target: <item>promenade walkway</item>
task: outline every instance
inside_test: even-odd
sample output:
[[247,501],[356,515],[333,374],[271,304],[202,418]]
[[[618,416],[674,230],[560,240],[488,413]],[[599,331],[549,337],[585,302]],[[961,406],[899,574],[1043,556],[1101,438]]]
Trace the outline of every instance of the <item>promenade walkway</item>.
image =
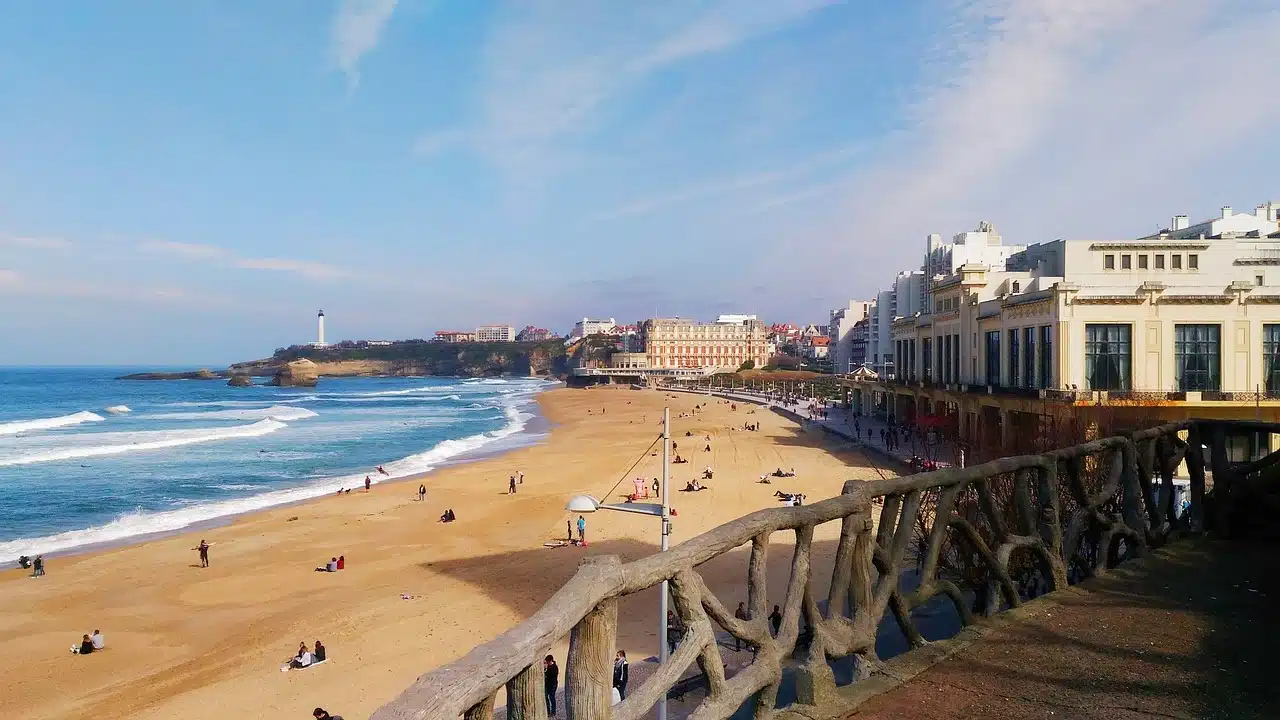
[[978,640],[896,688],[863,704],[851,717],[868,720],[995,720],[1028,718],[1134,720],[1141,718],[1242,719],[1280,717],[1280,684],[1275,677],[1277,642],[1280,638],[1280,558],[1274,547],[1187,540],[1125,565],[1107,576],[1031,602],[1014,617],[999,616]]

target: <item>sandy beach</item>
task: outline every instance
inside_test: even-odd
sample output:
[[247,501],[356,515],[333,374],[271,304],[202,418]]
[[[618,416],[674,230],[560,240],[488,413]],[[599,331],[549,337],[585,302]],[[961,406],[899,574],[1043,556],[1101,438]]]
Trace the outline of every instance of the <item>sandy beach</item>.
[[[543,542],[566,537],[566,499],[574,493],[605,494],[660,433],[661,407],[670,405],[677,452],[691,461],[673,468],[674,544],[756,509],[778,506],[773,491],[803,492],[813,502],[839,493],[844,480],[879,477],[861,455],[815,431],[810,434],[773,413],[698,396],[612,388],[551,390],[539,396],[541,411],[553,427],[546,443],[426,474],[427,500],[416,501],[417,478],[244,516],[231,524],[94,553],[48,560],[46,577],[34,580],[19,569],[0,572],[0,657],[6,658],[0,689],[8,716],[20,718],[306,718],[317,704],[353,720],[366,717],[423,673],[453,659],[531,615],[573,572],[584,554],[613,553],[628,561],[657,551],[657,523],[648,517],[606,512],[587,516],[589,548],[544,548]],[[628,598],[622,605],[619,643],[635,664],[654,653],[657,638],[656,591]],[[742,551],[710,562],[699,570],[726,604],[745,599],[746,553]],[[278,669],[298,646],[323,640],[331,660],[313,669],[283,673]],[[102,629],[108,649],[84,658],[67,649],[93,629]],[[771,553],[770,602],[780,602],[788,552]],[[716,473],[706,492],[674,492],[709,465]],[[627,476],[659,477],[662,457],[655,450]],[[798,476],[758,485],[758,477],[779,467],[794,468]],[[338,573],[314,573],[315,567],[344,554],[348,568]],[[202,538],[211,543],[211,568],[201,569],[194,548]],[[819,528],[816,548],[830,547],[839,527]],[[508,476],[524,471],[517,495],[507,495]],[[437,521],[447,507],[456,511],[458,522],[446,525]],[[563,667],[566,638],[553,652]],[[746,422],[761,422],[758,433],[740,430]],[[614,495],[632,490],[629,478]],[[685,418],[701,402],[707,410]]]

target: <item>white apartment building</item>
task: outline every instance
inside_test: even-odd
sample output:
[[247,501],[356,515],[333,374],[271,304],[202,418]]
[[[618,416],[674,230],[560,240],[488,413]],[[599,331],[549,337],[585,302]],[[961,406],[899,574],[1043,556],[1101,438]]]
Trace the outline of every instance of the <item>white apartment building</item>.
[[515,327],[508,325],[482,325],[476,328],[475,337],[476,342],[514,342],[516,334]]
[[600,334],[612,334],[617,324],[615,319],[611,317],[606,319],[592,319],[585,317],[580,321],[575,323],[571,335],[572,338],[580,338]]
[[833,360],[833,366],[836,373],[847,373],[852,371],[854,330],[854,326],[858,321],[869,318],[870,309],[876,301],[864,300],[850,300],[846,307],[831,310],[829,323],[830,337],[829,352]]
[[1090,393],[1097,400],[1134,396],[1177,402],[1230,401],[1233,393],[1263,392],[1280,399],[1280,225],[1275,217],[1280,205],[1268,202],[1251,215],[1236,215],[1224,207],[1221,217],[1193,225],[1178,215],[1168,231],[1130,241],[1060,240],[1031,246],[1009,258],[1005,269],[971,262],[932,284],[933,312],[895,322],[892,332],[901,379],[997,388],[1045,388]]
[[653,318],[645,321],[642,326],[648,368],[695,368],[736,369],[750,359],[757,368],[768,363],[768,326],[754,318],[736,322],[699,323],[690,319],[676,318]]
[[1003,268],[1009,257],[1026,249],[1027,245],[1004,245],[1002,236],[997,233],[992,223],[985,221],[979,223],[977,230],[959,233],[953,236],[951,243],[942,244],[940,234],[934,233],[927,236],[925,257],[921,268],[925,278],[923,285],[924,297],[920,304],[921,312],[929,312],[932,308],[933,282],[940,278],[952,275],[966,264],[986,265],[992,268]]

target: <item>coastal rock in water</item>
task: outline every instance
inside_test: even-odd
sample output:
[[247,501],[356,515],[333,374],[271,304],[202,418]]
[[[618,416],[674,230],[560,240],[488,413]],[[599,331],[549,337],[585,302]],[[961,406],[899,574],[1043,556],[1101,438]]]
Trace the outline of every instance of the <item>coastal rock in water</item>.
[[227,377],[222,373],[214,372],[208,369],[201,369],[194,371],[172,372],[155,372],[139,373],[122,376],[116,379],[123,380],[213,380]]
[[233,387],[247,387],[253,384],[251,379],[248,375],[240,374],[236,374],[231,376],[227,384]]
[[283,366],[275,375],[269,383],[274,386],[289,387],[313,387],[317,385],[318,379],[318,369],[315,363],[306,359],[299,359],[290,362]]

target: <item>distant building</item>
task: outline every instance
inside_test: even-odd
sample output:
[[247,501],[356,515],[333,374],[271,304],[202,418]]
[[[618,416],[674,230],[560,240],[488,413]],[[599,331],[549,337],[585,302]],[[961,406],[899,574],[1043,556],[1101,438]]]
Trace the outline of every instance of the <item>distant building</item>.
[[477,328],[475,332],[475,338],[477,342],[514,342],[516,334],[514,327],[509,325],[482,325]]
[[[860,366],[865,362],[866,321],[874,301],[849,300],[847,306],[832,311],[830,315],[829,336],[831,341],[829,346],[835,372],[840,373],[847,373]],[[855,327],[862,322],[862,352],[855,362],[854,351]]]
[[434,341],[445,343],[467,343],[476,342],[477,336],[476,332],[445,330],[435,331]]
[[592,319],[584,317],[581,321],[575,323],[571,337],[578,338],[601,334],[613,334],[616,326],[616,320],[612,317],[605,319]]
[[641,327],[648,366],[652,368],[712,368],[735,369],[750,359],[758,368],[768,363],[768,326],[754,318],[733,322],[699,323],[690,319],[674,318],[654,318],[644,322]]
[[314,347],[319,348],[323,348],[328,346],[325,340],[325,315],[323,310],[319,310],[317,318],[317,341],[311,344]]
[[539,328],[532,325],[528,325],[516,335],[516,341],[521,342],[542,342],[554,337],[553,333],[549,330],[545,328]]
[[809,357],[815,359],[827,359],[829,352],[830,338],[824,335],[812,337],[809,342],[805,347],[805,354]]

